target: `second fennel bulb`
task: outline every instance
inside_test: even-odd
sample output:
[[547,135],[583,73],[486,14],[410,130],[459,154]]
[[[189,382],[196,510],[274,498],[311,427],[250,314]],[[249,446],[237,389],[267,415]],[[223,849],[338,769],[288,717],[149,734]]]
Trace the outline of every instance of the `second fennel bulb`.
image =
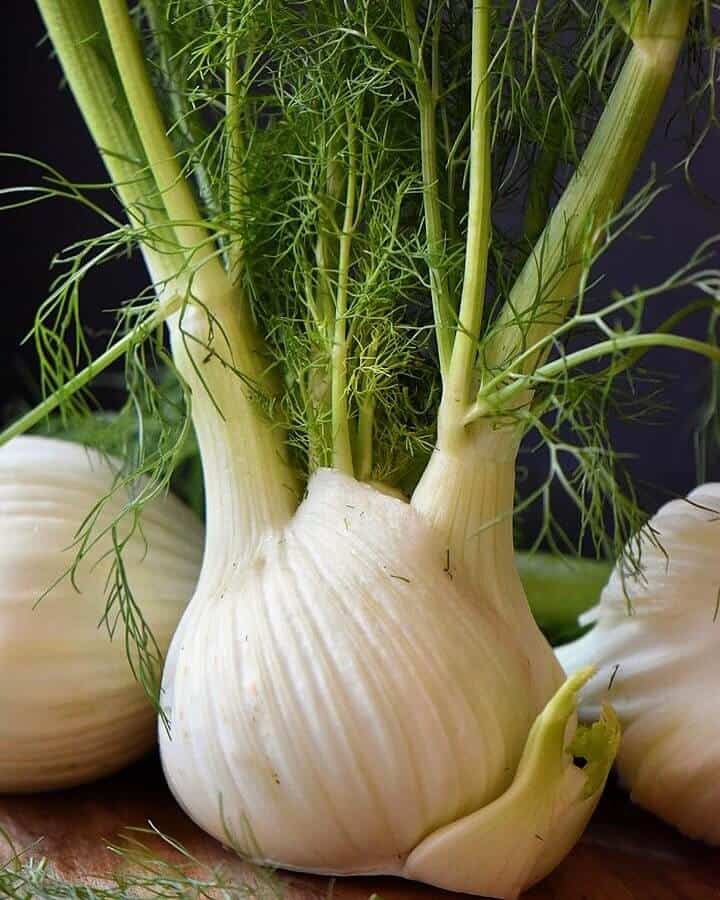
[[[123,490],[113,491],[116,473],[107,457],[79,445],[51,438],[23,436],[0,448],[0,792],[41,791],[74,786],[112,773],[146,753],[155,740],[155,712],[128,661],[128,645],[117,606],[104,620],[114,544],[109,528],[128,500]],[[196,517],[174,496],[155,498],[145,509],[141,527],[130,538],[123,553],[124,572],[142,614],[157,643],[148,650],[163,653],[195,585],[200,567],[203,529]],[[76,558],[78,533],[91,511],[108,495],[95,524],[96,541],[76,567],[72,579],[68,573]],[[123,519],[117,527],[125,535],[129,523]]]

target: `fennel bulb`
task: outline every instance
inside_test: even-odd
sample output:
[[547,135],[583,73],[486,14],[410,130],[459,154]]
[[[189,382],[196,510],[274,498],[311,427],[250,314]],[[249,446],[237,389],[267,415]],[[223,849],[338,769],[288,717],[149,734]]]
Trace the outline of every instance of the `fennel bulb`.
[[[505,586],[475,586],[461,565],[454,573],[447,570],[446,545],[413,507],[335,471],[323,468],[312,477],[307,496],[285,527],[267,535],[251,559],[228,569],[206,564],[196,595],[173,639],[164,674],[162,699],[171,729],[160,728],[161,755],[168,782],[183,808],[207,831],[251,857],[280,866],[330,874],[371,873],[399,874],[489,896],[511,896],[546,873],[579,836],[566,820],[586,822],[612,758],[612,740],[592,762],[603,770],[588,792],[588,774],[574,767],[565,732],[575,704],[572,690],[562,709],[559,742],[543,748],[549,765],[531,773],[532,804],[525,790],[515,791],[519,763],[534,721],[563,679],[544,640],[521,641],[532,627],[526,607],[507,611],[516,576],[510,566]],[[499,872],[503,851],[496,838],[504,829],[523,845],[515,867]],[[432,845],[443,825],[445,834],[440,850]],[[538,725],[539,743],[548,740]]]
[[[532,618],[513,562],[512,516],[518,445],[532,425],[552,447],[567,450],[563,426],[598,420],[598,393],[650,346],[668,345],[719,358],[718,347],[674,334],[639,332],[638,310],[653,291],[597,301],[591,264],[653,198],[649,189],[620,214],[623,198],[659,112],[694,13],[703,12],[697,0],[661,0],[635,4],[632,17],[617,4],[538,3],[530,18],[497,3],[339,2],[143,0],[134,19],[125,0],[38,0],[58,57],[127,213],[128,223],[107,237],[110,248],[132,243],[143,251],[155,294],[125,311],[121,337],[3,436],[23,430],[120,355],[141,385],[152,384],[139,350],[166,351],[157,325],[164,321],[203,463],[207,516],[206,549],[197,589],[171,644],[159,701],[167,716],[159,730],[164,770],[181,805],[206,829],[259,861],[323,872],[391,872],[457,890],[509,899],[549,871],[577,840],[602,789],[619,735],[610,710],[590,729],[575,727],[575,697],[590,673],[584,670],[566,680]],[[576,458],[592,489],[576,501],[595,512],[616,474],[595,448],[608,446],[599,428],[582,430]],[[522,225],[509,234],[491,216],[520,193],[526,209]],[[43,308],[37,328],[41,349],[58,338]],[[596,338],[571,354],[566,341],[576,327]],[[607,367],[590,380],[578,366],[610,355]],[[77,314],[74,282],[68,275],[65,307]],[[705,284],[691,264],[678,282]],[[578,161],[557,199],[557,179]],[[140,408],[132,380],[127,405]]]
[[[115,475],[106,458],[74,443],[25,435],[0,448],[0,758],[0,792],[49,790],[77,785],[114,772],[145,753],[155,741],[155,711],[130,668],[128,653],[135,654],[118,609],[106,609],[107,581],[112,574],[113,536],[102,532],[122,510],[123,498],[118,491],[103,506],[97,523],[101,534],[70,574],[77,552],[75,545],[86,517],[114,487]],[[152,631],[158,655],[164,651],[197,580],[201,557],[202,526],[174,496],[154,500],[142,520],[142,529],[131,536],[123,555],[124,572],[139,606],[136,616]],[[121,521],[119,541],[129,526]]]
[[557,656],[568,672],[591,662],[598,672],[588,685],[581,709],[582,715],[591,719],[603,702],[612,702],[624,729],[617,761],[618,771],[633,800],[690,836],[720,845],[720,743],[716,731],[717,688],[720,682],[718,603],[720,580],[720,484],[706,484],[692,491],[686,499],[670,501],[656,513],[628,551],[641,556],[638,572],[624,570],[622,558],[614,570],[596,606],[581,617],[581,623],[594,625],[591,631],[576,641],[557,649]]

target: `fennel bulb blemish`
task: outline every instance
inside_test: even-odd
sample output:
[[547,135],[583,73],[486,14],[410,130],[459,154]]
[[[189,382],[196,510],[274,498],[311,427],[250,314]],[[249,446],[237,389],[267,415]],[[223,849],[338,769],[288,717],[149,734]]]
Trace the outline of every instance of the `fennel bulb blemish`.
[[583,716],[593,718],[604,700],[611,701],[624,728],[617,761],[619,773],[634,800],[690,836],[720,845],[720,745],[716,726],[717,688],[720,683],[720,622],[717,614],[720,585],[720,484],[706,484],[692,491],[686,499],[672,501],[659,509],[628,552],[640,553],[640,571],[624,571],[622,559],[614,569],[597,605],[581,617],[582,624],[593,624],[593,629],[580,639],[557,649],[558,659],[568,671],[591,662],[597,666],[597,675],[589,682],[581,709]]
[[[155,740],[155,712],[128,661],[128,640],[117,608],[106,615],[107,580],[111,572],[113,543],[111,533],[102,533],[121,512],[126,496],[119,490],[105,503],[95,526],[99,538],[69,576],[77,553],[76,540],[88,513],[113,489],[115,474],[102,454],[68,442],[40,437],[18,437],[0,449],[0,769],[0,792],[36,791],[70,787],[112,773],[147,752]],[[123,552],[125,573],[143,617],[154,636],[158,656],[165,648],[197,581],[202,549],[202,525],[176,498],[169,496],[151,501],[142,520],[142,530],[132,535]]]

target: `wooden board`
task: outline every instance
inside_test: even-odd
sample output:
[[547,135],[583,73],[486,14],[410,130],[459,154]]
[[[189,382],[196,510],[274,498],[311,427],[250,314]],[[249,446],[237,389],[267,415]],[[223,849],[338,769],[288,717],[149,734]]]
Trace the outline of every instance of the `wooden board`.
[[[247,879],[248,871],[235,856],[199,830],[179,809],[165,786],[157,758],[151,757],[112,779],[70,791],[44,795],[0,797],[0,824],[18,848],[32,847],[32,855],[48,857],[61,877],[74,881],[100,878],[118,867],[118,857],[107,848],[108,843],[122,843],[121,834],[126,826],[147,827],[148,821],[179,842],[198,859],[212,867],[221,866],[232,878]],[[552,875],[525,895],[526,900],[720,900],[720,851],[687,840],[632,805],[618,789],[611,786],[580,844]],[[333,900],[366,900],[375,892],[382,900],[459,899],[457,895],[391,878],[337,879],[332,894]],[[329,881],[318,877],[287,875],[287,900],[317,900],[328,897]],[[170,861],[181,859],[171,847],[143,835],[139,836]]]

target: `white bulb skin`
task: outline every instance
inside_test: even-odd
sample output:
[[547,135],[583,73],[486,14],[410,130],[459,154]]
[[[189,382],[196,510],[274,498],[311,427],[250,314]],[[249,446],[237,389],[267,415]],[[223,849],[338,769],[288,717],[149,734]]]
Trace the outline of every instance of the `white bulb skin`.
[[617,565],[596,607],[585,615],[585,623],[595,622],[593,629],[580,639],[557,650],[559,661],[569,671],[588,664],[597,665],[597,675],[586,688],[580,714],[585,718],[594,718],[602,701],[611,702],[624,729],[617,761],[618,771],[633,800],[689,836],[720,846],[720,617],[717,612],[720,587],[720,484],[706,484],[693,491],[686,500],[674,500],[660,509],[640,536],[642,575],[625,575],[624,583]]
[[[539,708],[534,698],[534,672],[547,669],[548,660],[528,658],[517,635],[491,602],[483,602],[462,573],[448,574],[445,547],[411,506],[329,469],[314,474],[306,498],[285,529],[269,534],[249,563],[212,566],[210,547],[198,589],[174,637],[164,672],[162,702],[170,721],[170,735],[160,726],[161,757],[170,788],[191,817],[216,838],[263,862],[324,874],[403,873],[407,858],[429,833],[485,807],[505,792],[512,781]],[[572,766],[571,755],[558,751],[558,772]],[[526,870],[531,872],[540,847],[536,839]],[[559,858],[571,847],[560,840]],[[514,889],[492,896],[517,896]],[[563,803],[550,799],[548,810]]]
[[[0,448],[0,732],[0,792],[35,792],[71,787],[111,774],[147,752],[155,742],[156,713],[131,671],[126,652],[123,622],[118,620],[112,641],[102,620],[110,560],[101,558],[112,548],[110,535],[105,536],[78,566],[74,586],[66,576],[41,599],[72,563],[77,549],[72,546],[87,514],[114,486],[113,462],[79,445],[50,438],[23,435]],[[131,588],[160,648],[164,652],[196,583],[202,557],[203,529],[197,518],[174,496],[154,499],[142,515],[142,533],[132,537],[123,555]],[[122,508],[126,496],[120,491],[108,502],[97,523],[101,530]]]

